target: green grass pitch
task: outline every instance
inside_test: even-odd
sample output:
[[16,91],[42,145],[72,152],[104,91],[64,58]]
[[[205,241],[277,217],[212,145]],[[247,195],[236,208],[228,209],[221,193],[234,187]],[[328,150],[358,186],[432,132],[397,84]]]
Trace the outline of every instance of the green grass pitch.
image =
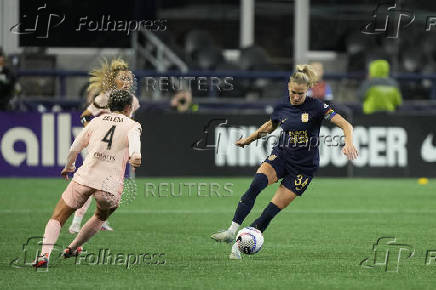
[[[242,261],[228,260],[230,245],[213,242],[209,237],[214,231],[228,226],[239,198],[249,185],[250,178],[167,178],[157,179],[137,179],[138,195],[133,202],[118,209],[110,219],[115,232],[100,232],[85,247],[88,253],[98,253],[99,249],[108,249],[112,253],[139,255],[157,253],[163,254],[158,265],[144,263],[127,266],[119,259],[119,264],[76,262],[72,259],[64,260],[54,258],[47,272],[38,272],[20,263],[24,256],[23,245],[29,237],[42,235],[47,221],[60,195],[67,183],[60,179],[0,179],[0,284],[2,289],[17,288],[67,288],[209,289],[435,289],[436,279],[436,233],[435,229],[436,211],[436,180],[430,180],[428,185],[419,185],[416,179],[337,179],[315,178],[306,193],[277,216],[264,234],[265,240],[263,249],[256,255],[243,257]],[[408,250],[402,250],[397,272],[393,270],[397,259],[390,258],[389,271],[382,265],[362,267],[358,264],[365,258],[374,258],[373,244],[382,236],[397,238],[396,243],[405,245],[414,249],[414,255],[408,259]],[[186,185],[180,197],[171,196],[167,187],[162,187],[160,193],[144,195],[145,183],[171,183],[175,184],[174,193],[178,194],[179,183],[216,183],[213,194],[206,185],[192,190],[190,197]],[[277,187],[277,183],[266,189],[257,199],[255,207],[247,219],[245,225],[254,220],[269,201]],[[58,244],[65,247],[74,237],[66,231],[71,219],[62,230]],[[397,255],[399,246],[381,244],[381,255],[389,250],[390,255]],[[91,215],[95,205],[94,201],[85,218]],[[30,245],[26,248],[30,254],[37,248]],[[14,267],[10,264],[15,258],[19,258]],[[230,183],[225,192],[224,183]]]

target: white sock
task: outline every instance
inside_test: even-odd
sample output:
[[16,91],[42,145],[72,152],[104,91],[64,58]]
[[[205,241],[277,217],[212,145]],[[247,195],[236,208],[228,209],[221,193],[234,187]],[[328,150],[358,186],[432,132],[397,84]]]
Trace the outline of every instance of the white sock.
[[232,223],[230,227],[227,229],[231,232],[233,233],[231,234],[235,234],[237,231],[240,225],[232,221]]
[[81,224],[82,218],[83,220],[83,216],[78,216],[74,215],[72,222],[72,225],[75,225],[76,224],[80,226]]

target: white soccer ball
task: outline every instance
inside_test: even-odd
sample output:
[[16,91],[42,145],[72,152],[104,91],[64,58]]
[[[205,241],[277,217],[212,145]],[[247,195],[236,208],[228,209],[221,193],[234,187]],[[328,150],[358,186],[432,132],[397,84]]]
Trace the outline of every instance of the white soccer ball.
[[251,227],[246,227],[238,232],[236,240],[240,252],[244,253],[248,255],[254,254],[260,251],[262,247],[264,240],[264,238],[262,234],[258,229]]

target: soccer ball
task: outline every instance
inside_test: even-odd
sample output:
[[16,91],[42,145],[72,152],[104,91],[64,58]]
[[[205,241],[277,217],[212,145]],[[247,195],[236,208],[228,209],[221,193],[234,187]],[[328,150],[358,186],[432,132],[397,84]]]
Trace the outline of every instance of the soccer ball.
[[238,232],[237,239],[236,237],[236,242],[240,251],[240,252],[244,253],[248,255],[254,254],[260,251],[262,247],[264,240],[264,238],[262,234],[258,229],[251,227],[246,227]]

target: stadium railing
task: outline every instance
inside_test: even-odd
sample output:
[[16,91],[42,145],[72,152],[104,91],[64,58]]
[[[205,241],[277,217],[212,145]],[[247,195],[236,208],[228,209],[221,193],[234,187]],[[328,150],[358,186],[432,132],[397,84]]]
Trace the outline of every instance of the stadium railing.
[[[133,72],[138,80],[147,77],[227,77],[227,76],[244,79],[254,79],[258,78],[273,79],[282,79],[287,80],[290,75],[290,71],[192,71],[185,73],[177,71],[173,71],[161,72],[145,70],[138,70]],[[26,77],[54,77],[58,79],[59,83],[59,92],[58,97],[61,99],[66,97],[66,79],[73,77],[81,77],[85,78],[90,76],[87,71],[69,70],[20,70],[16,72],[17,78]],[[400,81],[417,81],[428,80],[432,82],[432,86],[430,99],[436,99],[436,74],[424,74],[402,73],[393,75],[394,78]],[[327,73],[323,76],[325,80],[341,80],[348,79],[361,80],[365,78],[365,73]],[[141,85],[139,81],[137,85]]]
[[[59,92],[52,98],[24,97],[19,100],[21,108],[28,110],[37,110],[38,105],[43,105],[49,110],[55,105],[60,105],[62,110],[75,110],[79,108],[83,105],[83,99],[78,98],[75,100],[67,97],[67,78],[85,78],[89,77],[88,71],[70,70],[19,70],[16,73],[18,79],[25,77],[49,77],[56,78],[59,83]],[[175,71],[160,72],[145,70],[134,71],[136,79],[141,80],[147,77],[228,77],[243,79],[270,79],[270,80],[287,82],[290,75],[290,71],[191,71],[186,73]],[[209,98],[198,98],[194,101],[198,103],[203,110],[227,110],[264,111],[268,109],[268,106],[274,104],[275,99],[259,99],[249,104],[243,99],[217,98]],[[405,100],[403,105],[399,110],[409,110],[418,111],[429,110],[436,111],[436,74],[397,74],[392,76],[399,81],[421,81],[426,80],[431,81],[430,100],[414,101]],[[360,81],[365,78],[365,73],[329,73],[324,75],[324,80],[331,81],[336,81],[351,80]],[[351,114],[351,110],[357,112],[361,111],[361,106],[360,102],[352,101],[341,102],[342,111]],[[168,101],[149,101],[141,100],[144,108],[150,107],[152,109],[164,109],[168,108]],[[140,93],[142,82],[138,80],[136,90]]]

